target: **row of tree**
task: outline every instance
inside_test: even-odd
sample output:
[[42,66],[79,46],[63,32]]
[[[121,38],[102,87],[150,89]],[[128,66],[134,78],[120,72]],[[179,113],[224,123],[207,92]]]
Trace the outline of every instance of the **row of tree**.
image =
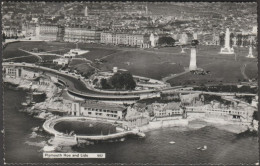
[[163,36],[165,37],[160,37],[158,40],[158,45],[163,46],[174,46],[175,42],[176,42],[174,38],[173,40],[173,38],[168,36]]
[[[252,45],[256,46],[257,44],[257,39],[251,43],[250,42],[248,39],[249,39],[249,37],[241,34],[239,34],[236,36],[232,33],[230,35],[230,46],[233,46],[235,44],[238,46],[245,46]],[[219,37],[219,44],[222,46],[224,46],[225,42],[225,34],[221,34]],[[234,43],[234,38],[236,37],[236,43]]]

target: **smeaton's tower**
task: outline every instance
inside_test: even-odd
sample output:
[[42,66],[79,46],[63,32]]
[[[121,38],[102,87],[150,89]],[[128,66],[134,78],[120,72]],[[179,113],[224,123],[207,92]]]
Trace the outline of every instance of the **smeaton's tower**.
[[225,38],[225,44],[224,48],[221,48],[220,54],[234,54],[234,49],[230,47],[230,33],[229,28],[226,29]]
[[190,58],[190,62],[189,69],[190,71],[195,70],[197,70],[196,59],[196,46],[192,46],[191,49]]

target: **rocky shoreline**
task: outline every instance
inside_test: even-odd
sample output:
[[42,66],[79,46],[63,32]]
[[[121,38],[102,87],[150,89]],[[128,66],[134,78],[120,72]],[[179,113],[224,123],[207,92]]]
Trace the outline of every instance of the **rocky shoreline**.
[[[52,83],[47,86],[42,86],[30,85],[30,81],[23,79],[24,80],[11,78],[3,80],[13,85],[17,88],[25,90],[35,90],[46,93],[46,97],[45,101],[31,105],[20,111],[26,112],[32,115],[37,118],[44,119],[49,119],[55,116],[61,116],[66,114],[71,108],[71,101],[60,97],[62,90],[53,83]],[[221,130],[224,130],[229,132],[238,134],[244,132],[249,131],[253,132],[254,131],[258,132],[258,121],[255,121],[250,124],[242,124],[238,122],[229,122],[224,120],[218,119],[213,119],[202,117],[188,117],[188,119],[179,119],[175,120],[161,121],[151,122],[147,125],[142,126],[137,128],[142,132],[146,132],[162,128],[172,127],[176,126],[187,127],[191,129],[198,129],[207,126],[213,126]]]

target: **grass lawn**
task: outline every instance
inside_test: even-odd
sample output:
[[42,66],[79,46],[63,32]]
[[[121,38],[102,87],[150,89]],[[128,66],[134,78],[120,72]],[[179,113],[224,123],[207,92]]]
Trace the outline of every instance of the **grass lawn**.
[[[168,47],[157,49],[152,48],[143,50],[141,49],[119,47],[93,44],[84,44],[80,43],[79,48],[91,51],[81,56],[79,56],[92,60],[101,58],[107,56],[104,63],[100,64],[91,64],[103,71],[111,70],[115,66],[121,69],[128,69],[132,74],[149,77],[157,79],[161,79],[171,74],[176,74],[184,71],[184,67],[189,67],[190,51],[188,48],[185,54],[181,54],[181,47]],[[241,65],[248,64],[244,73],[250,78],[257,76],[257,59],[244,58],[248,55],[248,48],[234,47],[237,57],[235,62],[235,55],[219,55],[220,46],[197,46],[197,66],[205,70],[209,70],[212,74],[208,75],[195,75],[188,73],[168,81],[173,85],[209,83],[224,82],[222,83],[229,82],[234,83],[244,79],[244,78],[241,72]],[[43,42],[42,42],[19,42],[10,44],[5,48],[3,57],[5,58],[28,55],[29,54],[16,50],[21,47],[29,50],[33,48],[37,48],[46,51],[53,51],[50,53],[64,53],[75,47],[74,43]],[[93,69],[88,64],[86,61],[78,60],[73,60],[70,66],[77,69],[82,72],[87,73]],[[24,61],[26,58],[18,58],[15,62]],[[253,53],[256,57],[258,52],[253,48]],[[28,60],[33,62],[33,57],[27,57]],[[45,57],[51,59],[55,57]]]
[[75,70],[79,71],[79,73],[81,73],[83,75],[89,75],[90,73],[94,73],[95,70],[91,67],[89,66],[89,62],[84,61],[84,60],[75,59],[71,61],[69,65],[69,66]]
[[259,77],[258,76],[258,67],[256,62],[251,63],[247,64],[245,72],[247,76],[251,79]]
[[138,51],[125,51],[114,54],[106,58],[107,62],[104,63],[98,66],[99,67],[103,70],[110,70],[115,66],[119,68],[120,69],[125,69],[129,70],[132,74],[137,75],[139,75],[149,77],[157,79],[160,79],[172,73],[178,73],[184,71],[184,69],[183,62],[187,61],[189,57],[179,56],[176,57],[169,54],[164,55],[140,50],[136,50]]

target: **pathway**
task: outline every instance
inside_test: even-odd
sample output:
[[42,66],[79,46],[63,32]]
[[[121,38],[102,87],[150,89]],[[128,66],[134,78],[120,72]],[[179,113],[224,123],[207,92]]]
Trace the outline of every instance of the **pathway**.
[[23,56],[10,58],[3,59],[3,61],[6,61],[16,59],[27,57],[34,56],[36,55],[25,55],[27,56]]

